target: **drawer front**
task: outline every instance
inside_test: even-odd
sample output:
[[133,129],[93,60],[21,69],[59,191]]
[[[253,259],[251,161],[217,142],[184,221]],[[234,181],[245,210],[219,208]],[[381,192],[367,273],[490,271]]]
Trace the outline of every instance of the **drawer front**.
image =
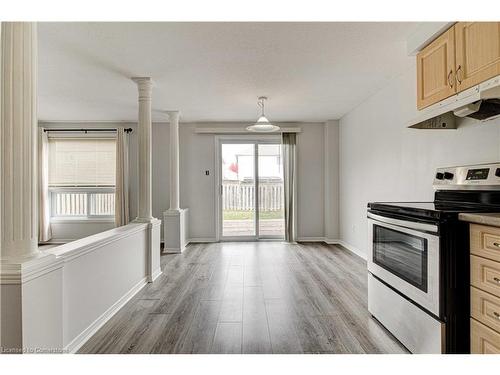
[[471,284],[476,287],[480,289],[488,292],[495,295],[495,296],[500,297],[500,263],[472,255],[471,258]]
[[500,228],[473,224],[470,224],[470,248],[471,254],[473,254],[486,258],[500,262]]
[[474,287],[471,287],[471,316],[480,322],[495,330],[500,333],[500,298],[494,296],[488,293],[482,291]]
[[500,354],[500,334],[471,318],[471,354]]

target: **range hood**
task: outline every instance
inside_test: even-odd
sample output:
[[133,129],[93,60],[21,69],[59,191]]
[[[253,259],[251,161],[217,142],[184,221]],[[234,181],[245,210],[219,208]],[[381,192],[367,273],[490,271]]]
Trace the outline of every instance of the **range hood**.
[[409,123],[407,127],[419,129],[456,129],[456,118],[469,117],[481,121],[491,120],[500,117],[500,75],[466,90],[420,111],[419,116]]

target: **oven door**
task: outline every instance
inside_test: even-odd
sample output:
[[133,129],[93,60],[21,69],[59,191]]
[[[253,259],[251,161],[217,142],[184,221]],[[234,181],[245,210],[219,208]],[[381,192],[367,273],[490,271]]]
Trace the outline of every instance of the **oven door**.
[[440,317],[439,298],[440,287],[439,282],[439,241],[437,225],[422,223],[390,218],[368,212],[369,224],[369,233],[370,253],[368,257],[368,269],[370,273],[377,277],[408,298],[430,312],[437,317]]

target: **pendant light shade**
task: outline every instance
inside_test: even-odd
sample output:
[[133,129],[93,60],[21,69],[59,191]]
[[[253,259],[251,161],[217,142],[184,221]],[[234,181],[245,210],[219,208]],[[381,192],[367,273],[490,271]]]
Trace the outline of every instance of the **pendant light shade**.
[[274,132],[280,130],[279,126],[274,125],[266,118],[264,110],[265,104],[267,97],[258,97],[258,104],[261,109],[261,115],[258,119],[254,124],[247,127],[246,128],[247,131],[256,132],[264,132],[262,133],[270,132]]

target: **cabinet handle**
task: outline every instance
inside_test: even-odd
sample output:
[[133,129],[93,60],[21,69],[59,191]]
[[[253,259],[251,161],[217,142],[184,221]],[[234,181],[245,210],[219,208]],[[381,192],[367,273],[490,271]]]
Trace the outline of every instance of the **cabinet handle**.
[[451,89],[453,87],[453,83],[452,76],[453,72],[451,69],[447,77],[448,83]]
[[493,279],[496,283],[500,284],[500,279],[497,277],[493,277]]
[[493,314],[496,318],[500,320],[500,314],[499,313],[495,311],[494,313],[493,311]]
[[[463,79],[462,74],[462,69],[461,65],[459,65],[456,71],[456,79],[459,85],[460,85]],[[460,75],[459,73],[460,71]]]
[[496,247],[499,247],[500,249],[500,243],[496,242],[495,242],[492,244]]

